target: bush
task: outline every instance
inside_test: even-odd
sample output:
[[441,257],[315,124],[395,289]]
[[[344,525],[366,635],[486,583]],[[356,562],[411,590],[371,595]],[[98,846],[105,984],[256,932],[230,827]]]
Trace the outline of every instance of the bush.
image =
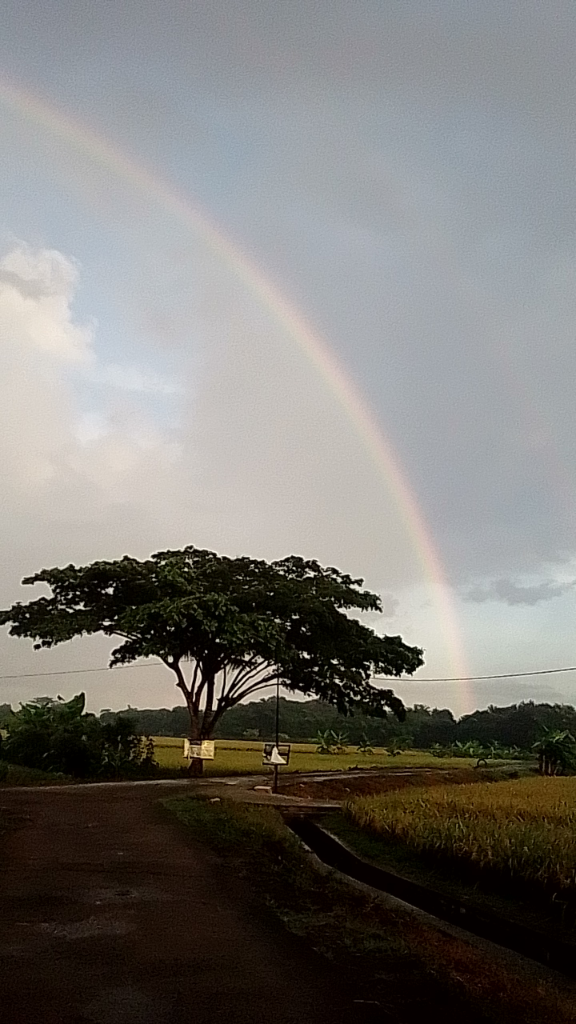
[[70,776],[83,777],[102,775],[116,777],[122,774],[148,773],[154,770],[153,743],[137,735],[132,722],[124,717],[103,724],[93,715],[85,713],[85,694],[80,694],[67,701],[44,697],[23,705],[7,724],[8,738],[2,743],[2,756],[7,762],[47,772],[63,773]]

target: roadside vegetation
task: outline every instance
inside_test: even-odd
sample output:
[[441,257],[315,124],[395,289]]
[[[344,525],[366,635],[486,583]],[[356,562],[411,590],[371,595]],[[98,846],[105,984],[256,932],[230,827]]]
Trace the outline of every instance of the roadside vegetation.
[[103,778],[146,777],[155,773],[157,766],[154,760],[153,741],[137,734],[132,723],[126,718],[103,724],[93,715],[85,713],[85,694],[80,694],[67,701],[45,697],[21,705],[20,710],[12,715],[6,724],[6,735],[1,744],[0,780],[12,784],[36,784],[32,781],[65,781],[70,778]]
[[576,777],[556,778],[525,778],[504,782],[457,786],[440,786],[352,799],[346,804],[345,812],[351,822],[384,842],[392,841],[456,870],[491,881],[496,885],[528,890],[535,896],[555,901],[572,915],[576,914]]
[[575,987],[559,978],[557,986],[552,978],[493,957],[481,948],[438,931],[397,904],[393,908],[371,890],[349,883],[313,858],[296,838],[276,810],[222,801],[217,803],[184,797],[162,802],[183,824],[193,841],[205,842],[219,853],[223,871],[241,876],[251,889],[254,900],[279,917],[286,927],[309,943],[318,952],[335,962],[355,989],[355,998],[374,1007],[375,1019],[409,1021],[429,1019],[464,1020],[469,1024],[573,1024]]
[[[143,726],[165,712],[103,712],[99,717],[85,712],[83,694],[68,701],[43,697],[22,705],[16,712],[8,705],[0,706],[0,783],[18,784],[24,770],[42,772],[42,781],[63,781],[74,778],[98,779],[145,778],[155,774],[173,777],[189,771],[182,737],[143,734]],[[376,769],[398,770],[418,768],[440,769],[487,768],[495,778],[499,772],[514,770],[521,775],[533,773],[539,766],[543,774],[568,774],[576,769],[576,744],[569,730],[540,729],[539,738],[528,750],[495,742],[485,745],[476,740],[446,744],[433,743],[429,749],[416,749],[393,732],[385,745],[370,741],[370,724],[377,721],[380,727],[403,727],[394,714],[378,721],[358,712],[347,719],[347,729],[318,729],[309,742],[291,742],[290,764],[281,774]],[[257,735],[242,739],[216,739],[216,759],[204,762],[204,772],[210,776],[266,773],[262,763],[263,740]],[[300,705],[297,714],[311,715],[309,725],[323,713],[332,721],[337,710],[319,701],[300,702],[282,700],[281,715],[291,714],[290,705]],[[427,708],[407,709],[406,722],[436,718]],[[268,714],[272,705],[266,700],[255,703],[256,712]],[[232,710],[255,713],[249,704]],[[280,732],[281,742],[290,741],[289,733]],[[547,715],[538,715],[539,724]]]

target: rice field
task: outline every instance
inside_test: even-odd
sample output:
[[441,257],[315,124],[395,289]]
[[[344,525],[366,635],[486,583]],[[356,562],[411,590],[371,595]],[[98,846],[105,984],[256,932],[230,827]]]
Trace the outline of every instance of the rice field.
[[[474,759],[454,758],[440,759],[421,751],[407,751],[392,757],[382,748],[375,748],[373,754],[363,755],[351,746],[344,753],[328,755],[316,754],[316,744],[294,743],[291,747],[290,762],[288,768],[281,768],[280,772],[341,771],[358,766],[362,768],[375,767],[399,768],[406,767],[468,767],[476,763]],[[215,760],[205,762],[204,769],[206,775],[256,774],[270,770],[262,767],[263,743],[258,741],[226,740],[217,740],[215,746]],[[183,738],[154,737],[155,757],[162,769],[178,770],[187,764],[183,756]]]
[[548,894],[572,901],[576,899],[576,778],[537,778],[501,782],[407,790],[351,800],[344,811],[356,825],[384,840],[400,841],[410,849],[453,864],[465,865],[486,873],[529,884]]

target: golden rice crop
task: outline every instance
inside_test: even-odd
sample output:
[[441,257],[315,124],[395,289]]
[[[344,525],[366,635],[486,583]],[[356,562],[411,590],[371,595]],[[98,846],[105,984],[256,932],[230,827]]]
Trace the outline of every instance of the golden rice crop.
[[478,869],[495,871],[511,879],[522,880],[567,897],[576,897],[576,778],[530,778],[506,782],[451,786],[390,792],[384,795],[359,798],[349,802],[345,810],[357,825],[384,838],[400,840],[411,849],[473,866]]

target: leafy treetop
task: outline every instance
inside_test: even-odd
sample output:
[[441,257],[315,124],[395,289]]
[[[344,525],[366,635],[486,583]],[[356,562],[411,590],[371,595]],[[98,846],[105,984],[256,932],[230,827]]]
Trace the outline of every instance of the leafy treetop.
[[33,638],[36,648],[51,647],[80,635],[100,632],[121,637],[123,642],[112,652],[111,667],[152,656],[158,657],[174,672],[189,709],[192,738],[208,738],[226,710],[277,679],[290,690],[322,698],[346,714],[356,708],[381,716],[389,709],[402,717],[404,704],[389,690],[372,685],[372,675],[397,676],[415,671],[423,662],[421,649],[406,645],[399,636],[380,636],[346,611],[381,612],[380,597],[362,588],[364,581],[296,555],[270,563],[245,557],[231,558],[190,546],[180,550],[161,551],[142,561],[126,556],[116,561],[97,561],[86,566],[45,569],[23,580],[25,584],[47,583],[52,593],[26,604],[18,603],[0,613],[0,624],[10,625],[10,635]]

